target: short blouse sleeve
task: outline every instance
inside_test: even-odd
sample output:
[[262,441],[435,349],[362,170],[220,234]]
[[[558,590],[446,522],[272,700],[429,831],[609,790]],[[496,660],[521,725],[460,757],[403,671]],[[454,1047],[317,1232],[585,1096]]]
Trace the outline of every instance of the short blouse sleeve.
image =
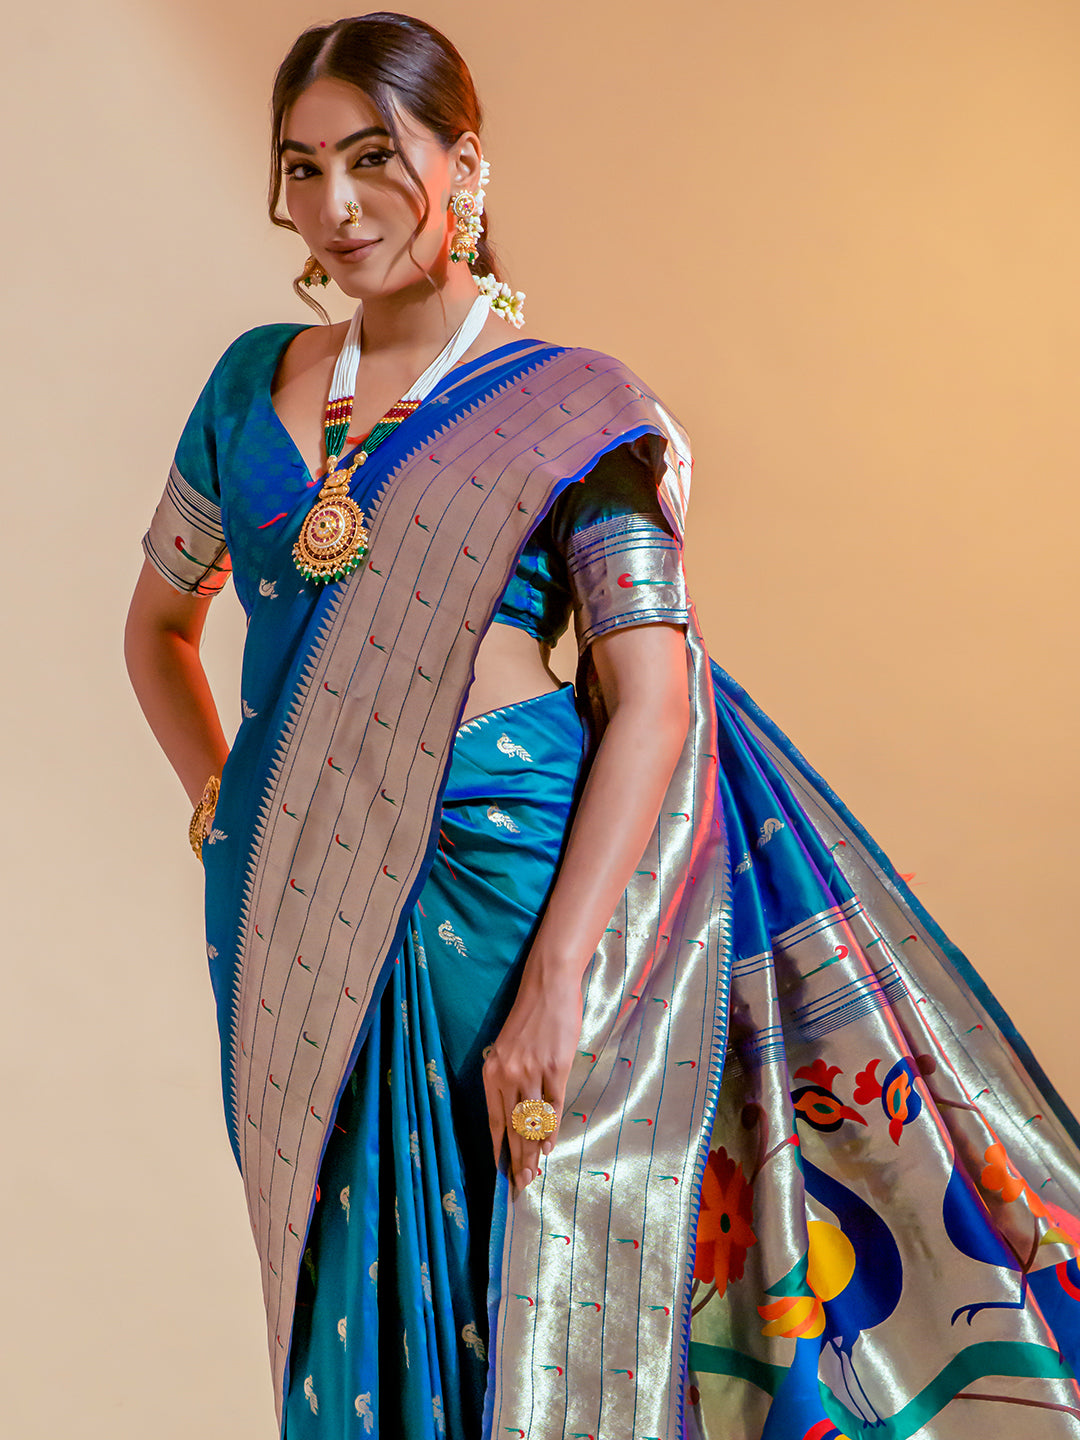
[[556,502],[552,518],[554,541],[565,558],[572,597],[579,653],[583,654],[593,640],[617,628],[652,623],[687,624],[689,611],[680,545],[662,512],[652,472],[626,444],[604,455],[582,483],[572,485]]
[[220,488],[216,463],[215,400],[225,356],[207,382],[181,434],[165,489],[142,543],[147,558],[162,577],[177,590],[202,596],[213,596],[223,588],[232,569],[222,526]]

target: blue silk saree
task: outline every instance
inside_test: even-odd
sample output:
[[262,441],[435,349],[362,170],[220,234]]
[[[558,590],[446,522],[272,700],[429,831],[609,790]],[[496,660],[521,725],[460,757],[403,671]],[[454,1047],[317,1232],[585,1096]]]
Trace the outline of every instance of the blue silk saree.
[[[295,326],[250,331],[223,356],[193,413],[145,544],[150,559],[177,588],[210,594],[232,573],[249,621],[242,680],[243,720],[227,764],[206,856],[208,953],[220,1024],[226,1117],[260,1256],[277,1406],[285,1436],[648,1440],[834,1440],[838,1437],[1080,1436],[1080,1131],[993,997],[826,783],[706,652],[678,565],[691,462],[685,433],[642,383],[609,355],[521,340],[454,370],[355,476],[373,539],[365,568],[326,590],[300,580],[290,554],[313,484],[269,403],[273,369]],[[584,978],[585,1020],[559,1133],[542,1178],[513,1202],[490,1160],[479,1067],[509,1003],[604,716],[588,660],[591,640],[620,624],[682,624],[693,720],[653,836]],[[627,445],[648,467],[667,529],[650,513],[606,515],[576,531],[562,556],[582,658],[577,686],[459,725],[475,655],[529,545],[566,497],[594,486],[599,461]]]

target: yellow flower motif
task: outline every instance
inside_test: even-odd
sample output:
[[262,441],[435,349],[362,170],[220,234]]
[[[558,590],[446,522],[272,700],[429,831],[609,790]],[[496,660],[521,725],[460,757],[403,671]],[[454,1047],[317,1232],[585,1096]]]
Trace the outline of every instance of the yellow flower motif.
[[822,1303],[816,1296],[799,1296],[795,1297],[784,1297],[767,1305],[758,1307],[762,1317],[767,1323],[761,1328],[764,1336],[778,1336],[789,1339],[793,1338],[818,1337],[823,1332],[825,1319]]
[[851,1280],[855,1267],[855,1253],[850,1241],[837,1226],[823,1221],[809,1221],[808,1226],[808,1245],[806,1285],[812,1294],[785,1296],[764,1306],[758,1306],[759,1313],[766,1322],[762,1329],[763,1335],[787,1338],[816,1338],[823,1333],[825,1322],[823,1302],[830,1301],[840,1294]]

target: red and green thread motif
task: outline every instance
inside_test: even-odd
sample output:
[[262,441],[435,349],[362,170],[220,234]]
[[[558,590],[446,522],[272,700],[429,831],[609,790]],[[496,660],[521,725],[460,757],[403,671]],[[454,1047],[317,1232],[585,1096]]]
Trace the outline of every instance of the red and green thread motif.
[[336,458],[342,452],[347,436],[352,408],[352,396],[347,396],[328,401],[325,412],[324,425],[325,444],[328,457]]
[[419,405],[420,401],[399,401],[387,411],[383,418],[374,426],[364,442],[362,453],[367,457],[374,448],[395,431],[400,424],[415,412]]

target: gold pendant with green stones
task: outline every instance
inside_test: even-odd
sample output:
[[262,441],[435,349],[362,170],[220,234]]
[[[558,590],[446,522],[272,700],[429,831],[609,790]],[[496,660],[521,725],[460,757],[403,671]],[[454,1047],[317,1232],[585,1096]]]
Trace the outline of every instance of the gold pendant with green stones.
[[294,563],[303,578],[319,583],[326,583],[343,578],[357,568],[368,552],[369,536],[361,507],[346,493],[353,470],[368,457],[363,451],[351,468],[339,477],[328,475],[314,504],[305,519],[293,548]]

